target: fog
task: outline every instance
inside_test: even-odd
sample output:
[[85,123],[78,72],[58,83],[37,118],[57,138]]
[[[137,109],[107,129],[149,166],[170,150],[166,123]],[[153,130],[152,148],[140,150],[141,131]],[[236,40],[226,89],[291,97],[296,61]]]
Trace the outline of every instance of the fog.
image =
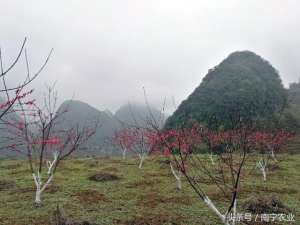
[[[56,81],[60,102],[72,98],[84,101],[101,110],[108,109],[114,111],[121,105],[128,102],[144,102],[143,87],[145,87],[149,102],[161,108],[164,98],[167,98],[167,113],[173,112],[174,108],[171,99],[174,98],[177,105],[183,100],[198,86],[208,70],[219,63],[233,51],[242,50],[254,51],[269,61],[279,71],[285,87],[292,82],[298,81],[300,74],[300,65],[297,61],[300,57],[300,2],[295,0],[242,0],[107,0],[89,0],[85,1],[69,0],[36,1],[32,0],[0,0],[0,45],[3,51],[5,65],[8,65],[17,53],[24,38],[28,38],[27,48],[32,71],[36,70],[46,57],[51,48],[55,48],[51,59],[42,74],[32,84],[37,95],[43,92],[45,83],[51,84]],[[16,82],[26,75],[23,61],[13,72],[9,82]]]

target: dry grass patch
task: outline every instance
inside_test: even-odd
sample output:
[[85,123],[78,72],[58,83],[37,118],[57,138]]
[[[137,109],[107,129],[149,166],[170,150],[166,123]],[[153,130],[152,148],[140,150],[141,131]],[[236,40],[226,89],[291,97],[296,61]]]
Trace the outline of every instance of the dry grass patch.
[[128,188],[140,188],[153,187],[162,182],[159,180],[137,180],[139,181],[132,182],[126,185],[125,187]]
[[274,185],[272,186],[274,187],[255,186],[257,187],[246,187],[241,189],[241,192],[248,193],[259,192],[271,193],[284,194],[297,194],[299,191],[297,189],[284,187],[278,187]]
[[81,221],[83,222],[76,221],[66,216],[59,207],[58,205],[56,209],[53,213],[53,215],[50,219],[50,225],[93,225],[93,224],[87,221]]
[[181,215],[173,215],[166,213],[154,214],[150,213],[146,213],[141,215],[133,217],[134,218],[125,221],[115,220],[115,223],[113,224],[124,225],[159,225],[163,224],[180,225],[183,218]]
[[207,192],[207,196],[212,200],[217,201],[224,201],[226,202],[231,200],[231,197],[229,193],[225,192],[225,196],[224,194],[221,190],[215,187],[213,188],[209,188]]
[[279,170],[282,168],[277,164],[269,164],[267,167],[268,170],[272,172],[275,171]]
[[0,191],[9,190],[13,188],[15,188],[16,184],[15,181],[11,180],[0,180]]
[[112,159],[108,161],[110,162],[108,163],[115,163],[119,164],[123,161],[119,159]]
[[4,165],[0,165],[0,169],[8,169],[6,170],[16,169],[20,167],[21,167],[21,165],[17,163],[18,164],[12,164]]
[[103,202],[108,202],[108,198],[102,193],[96,190],[85,190],[83,191],[79,191],[73,194],[72,196],[76,197],[81,203],[89,204],[93,204]]
[[97,160],[93,160],[85,162],[85,165],[90,168],[99,167],[100,166],[100,162]]
[[50,185],[46,187],[45,192],[53,194],[59,191],[60,187],[59,189],[59,186],[52,184],[50,184]]
[[267,213],[284,213],[286,214],[291,212],[291,209],[281,202],[278,196],[273,195],[271,196],[255,196],[248,199],[243,202],[242,207],[243,209],[252,213],[258,214]]
[[160,195],[156,192],[151,192],[140,197],[138,203],[136,204],[142,207],[155,208],[160,204],[175,204],[190,205],[192,201],[191,200],[189,197],[176,196],[172,197],[162,196]]
[[142,176],[145,178],[145,179],[151,177],[169,177],[173,176],[170,171],[166,172],[149,172]]
[[108,173],[102,172],[98,172],[100,173],[97,173],[89,177],[88,179],[92,181],[100,182],[113,181],[121,179],[116,175]]
[[109,172],[118,173],[119,171],[117,168],[113,167],[107,167],[101,170],[104,172]]

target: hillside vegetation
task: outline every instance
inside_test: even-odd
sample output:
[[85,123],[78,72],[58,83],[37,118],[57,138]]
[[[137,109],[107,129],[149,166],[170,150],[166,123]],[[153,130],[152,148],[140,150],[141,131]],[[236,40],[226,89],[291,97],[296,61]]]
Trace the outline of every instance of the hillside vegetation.
[[205,124],[210,127],[216,128],[221,126],[229,128],[241,118],[245,121],[254,121],[267,119],[271,119],[273,115],[282,110],[286,106],[287,98],[287,92],[283,86],[279,75],[275,68],[268,62],[254,53],[249,51],[244,51],[240,52],[235,52],[231,54],[217,66],[209,71],[207,75],[203,78],[202,82],[185,101],[183,101],[171,117],[167,121],[166,128],[177,127],[190,121],[196,121]]

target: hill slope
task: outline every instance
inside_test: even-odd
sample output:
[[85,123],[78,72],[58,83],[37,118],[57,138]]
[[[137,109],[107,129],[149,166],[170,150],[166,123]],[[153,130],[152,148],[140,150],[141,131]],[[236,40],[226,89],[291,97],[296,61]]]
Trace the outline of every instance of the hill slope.
[[148,119],[153,117],[155,121],[162,123],[163,119],[163,116],[157,109],[150,107],[151,116],[149,110],[146,106],[136,104],[132,105],[127,104],[123,106],[114,114],[109,111],[110,110],[101,111],[83,102],[75,100],[67,100],[59,107],[58,111],[67,111],[63,116],[60,123],[59,127],[70,128],[78,125],[81,127],[94,127],[97,120],[98,122],[98,126],[95,134],[90,139],[87,144],[87,148],[86,153],[91,154],[100,154],[98,153],[114,154],[119,151],[112,146],[110,141],[112,137],[116,131],[125,127],[130,126],[137,125],[142,126],[146,126]]
[[93,128],[98,121],[98,126],[96,132],[90,139],[88,142],[88,151],[92,151],[94,150],[99,151],[106,144],[106,140],[113,135],[114,131],[118,129],[119,125],[115,119],[110,115],[103,111],[100,111],[86,103],[76,100],[67,100],[59,107],[58,111],[62,111],[66,110],[67,112],[63,115],[63,119],[60,126],[70,128],[79,125],[79,127],[88,127]]
[[[4,125],[4,123],[8,123],[17,124],[22,121],[18,114],[13,111],[13,107],[9,112],[2,117],[2,121],[0,121],[0,148],[11,144],[17,144],[18,141],[16,139],[15,141],[13,140],[14,136],[11,132],[8,131],[7,126],[8,125]],[[3,158],[15,158],[20,157],[20,154],[18,152],[3,148],[4,149],[0,149],[0,159]],[[0,96],[0,103],[3,103],[4,101]],[[4,111],[0,110],[0,113]]]
[[154,122],[158,124],[161,128],[163,126],[165,118],[164,117],[164,113],[163,115],[160,111],[153,107],[147,107],[146,105],[138,104],[129,104],[128,102],[128,104],[121,106],[116,112],[114,116],[121,124],[126,125],[130,125],[147,126],[149,125],[148,121]]
[[294,83],[290,84],[288,91],[288,107],[286,110],[286,114],[290,116],[288,117],[292,120],[289,122],[294,129],[297,133],[296,137],[292,140],[289,143],[287,147],[288,151],[291,152],[295,153],[299,152],[300,148],[300,133],[299,135],[300,127],[300,80],[298,83]]
[[249,51],[233,52],[222,62],[217,66],[209,71],[202,82],[186,100],[181,103],[181,104],[171,117],[166,121],[166,128],[175,127],[185,123],[190,120],[205,123],[209,126],[229,126],[235,122],[234,119],[238,119],[251,120],[255,118],[268,116],[285,106],[287,97],[287,93],[282,84],[278,72],[268,62],[256,54]]
[[291,110],[291,111],[298,120],[300,121],[300,82],[298,83],[294,83],[290,84],[290,86],[288,90],[288,94],[289,106]]

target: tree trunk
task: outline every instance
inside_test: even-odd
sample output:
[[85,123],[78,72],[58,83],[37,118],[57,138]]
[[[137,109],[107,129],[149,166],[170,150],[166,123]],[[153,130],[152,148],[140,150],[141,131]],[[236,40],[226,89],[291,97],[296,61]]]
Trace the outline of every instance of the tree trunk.
[[264,167],[262,168],[261,169],[263,177],[263,181],[266,182],[267,180],[266,168]]
[[257,164],[257,168],[259,168],[261,172],[263,177],[263,181],[266,182],[267,180],[267,162],[263,160],[260,160]]
[[215,164],[214,161],[213,157],[213,153],[211,151],[210,155],[210,159],[213,166]]
[[178,190],[182,190],[182,184],[181,180],[180,171],[177,175],[173,167],[171,161],[170,164],[171,171],[177,182],[177,188]]
[[277,162],[279,161],[277,160],[274,152],[274,149],[271,150],[271,155],[274,161]]
[[40,205],[41,203],[41,192],[37,187],[35,197],[35,203],[36,205]]
[[208,197],[209,196],[204,196],[204,203],[217,215],[224,225],[230,225],[226,218],[227,217],[223,215],[216,207],[213,203]]
[[140,161],[139,165],[139,169],[141,169],[143,164],[144,158],[145,160],[145,155],[141,154],[143,155],[139,154]]
[[126,158],[126,153],[127,149],[124,149],[122,154],[123,158],[124,161]]
[[178,190],[182,190],[182,184],[180,176],[178,179],[176,177],[177,183],[177,188]]
[[51,162],[52,161],[47,161],[46,166],[47,164],[48,170],[47,174],[49,175],[52,174],[52,171],[55,166],[56,163],[58,158],[58,152],[56,151],[54,152],[53,153],[53,161]]
[[32,175],[36,186],[35,203],[38,205],[42,204],[41,203],[41,195],[43,191],[44,191],[51,181],[53,177],[53,173],[51,176],[49,176],[45,184],[42,186],[41,176],[40,175],[38,171],[37,176],[34,172]]
[[236,198],[234,202],[233,213],[233,218],[232,225],[235,225],[237,218],[236,207],[237,209],[237,200]]

